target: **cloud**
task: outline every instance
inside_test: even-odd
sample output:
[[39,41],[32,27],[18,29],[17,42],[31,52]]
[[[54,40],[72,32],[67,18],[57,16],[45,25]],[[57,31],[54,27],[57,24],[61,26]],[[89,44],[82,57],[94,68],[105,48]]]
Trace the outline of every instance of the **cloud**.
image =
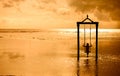
[[[50,27],[48,28],[59,27],[68,27],[72,28],[76,26],[75,25],[76,21],[80,21],[86,17],[86,14],[89,14],[90,18],[104,23],[104,22],[109,22],[111,23],[115,21],[116,22],[120,20],[119,15],[120,11],[117,2],[119,2],[119,1],[112,3],[114,1],[110,0],[91,0],[93,1],[85,0],[0,0],[0,19],[4,19],[6,21],[5,25],[6,24],[7,27],[21,27],[26,28],[30,27],[31,28],[36,27],[43,28]],[[106,23],[104,27],[104,24],[100,27],[103,28],[109,28]],[[4,22],[1,21],[1,25],[3,23],[4,25]],[[115,24],[115,29],[117,26],[117,24]],[[45,24],[48,23],[47,25]],[[114,23],[113,24],[114,26]]]
[[[120,7],[119,9],[120,5],[119,2],[120,4],[120,0],[71,0],[70,2],[70,6],[73,8],[75,8],[76,12],[88,13],[92,12],[90,13],[95,13],[95,14],[98,18],[99,19],[101,18],[97,15],[101,15],[104,16],[107,15],[102,13],[106,13],[109,14],[110,18],[113,20],[118,20],[119,22],[120,18]],[[97,9],[98,10],[97,13],[93,11]]]
[[[17,1],[12,2],[17,4],[8,3],[10,5],[5,7],[0,7],[0,9],[1,15],[0,13],[1,18],[0,19],[2,19],[6,20],[6,24],[7,26],[4,25],[2,21],[1,25],[2,23],[4,28],[4,26],[8,28],[8,27],[13,28],[45,28],[62,27],[66,27],[66,25],[70,24],[72,21],[73,20],[69,17],[71,16],[70,14],[72,10],[69,7],[67,1],[63,0],[25,0],[23,1],[24,2],[20,1],[15,2]],[[3,4],[4,2],[5,1],[6,4],[8,1],[9,0],[4,0],[4,1],[1,1]],[[19,12],[18,10],[19,8],[20,10]],[[10,0],[12,1],[14,0]],[[60,2],[62,1],[62,3]],[[17,9],[16,8],[17,6]]]
[[20,2],[25,1],[23,0],[0,0],[0,3],[3,8],[14,7],[14,6],[18,6]]
[[37,2],[34,2],[34,8],[37,8],[39,10],[43,10],[51,12],[55,14],[64,15],[68,15],[70,11],[67,1],[68,0],[34,0]]

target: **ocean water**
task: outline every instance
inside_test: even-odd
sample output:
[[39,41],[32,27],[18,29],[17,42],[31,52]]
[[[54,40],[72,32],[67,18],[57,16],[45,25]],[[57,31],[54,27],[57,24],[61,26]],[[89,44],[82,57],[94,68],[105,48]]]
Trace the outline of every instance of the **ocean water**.
[[[89,58],[86,57],[86,53],[84,51],[84,47],[81,46],[84,44],[84,38],[82,30],[81,29],[81,34],[80,41],[81,39],[80,45],[81,43],[80,56],[80,60],[78,63],[76,58],[77,54],[77,33],[75,29],[65,29],[45,30],[17,30],[11,29],[13,30],[0,30],[0,76],[119,76],[120,74],[120,69],[119,71],[120,65],[120,30],[118,29],[100,29],[99,32],[99,56],[98,61],[96,64],[95,57],[95,32],[93,29],[92,33],[92,37],[91,41],[92,45],[90,56]],[[86,42],[90,43],[89,39],[89,35],[87,35],[86,38]]]

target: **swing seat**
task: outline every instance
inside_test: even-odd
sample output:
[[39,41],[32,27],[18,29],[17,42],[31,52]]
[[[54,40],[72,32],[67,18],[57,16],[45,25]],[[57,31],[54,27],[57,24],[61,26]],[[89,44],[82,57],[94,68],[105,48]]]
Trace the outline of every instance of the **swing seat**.
[[[89,53],[91,53],[90,49],[88,52]],[[85,52],[86,53],[87,53],[86,49]]]

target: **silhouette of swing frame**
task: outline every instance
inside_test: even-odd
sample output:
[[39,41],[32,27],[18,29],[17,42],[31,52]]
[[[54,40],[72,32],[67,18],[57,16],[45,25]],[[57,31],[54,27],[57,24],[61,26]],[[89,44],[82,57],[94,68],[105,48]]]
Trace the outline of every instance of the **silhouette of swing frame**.
[[[96,29],[95,27],[96,33],[96,47],[95,52],[96,50],[96,57],[95,55],[96,60],[95,58],[96,62],[98,59],[98,23],[100,22],[96,22],[92,21],[90,18],[89,19],[87,14],[87,18],[86,18],[81,22],[77,22],[77,61],[81,60],[80,59],[79,56],[80,58],[80,50],[79,52],[80,48],[80,42],[79,37],[80,39],[80,33],[79,35],[80,31],[80,25],[83,24],[95,24]],[[89,22],[84,22],[87,20],[91,21]]]

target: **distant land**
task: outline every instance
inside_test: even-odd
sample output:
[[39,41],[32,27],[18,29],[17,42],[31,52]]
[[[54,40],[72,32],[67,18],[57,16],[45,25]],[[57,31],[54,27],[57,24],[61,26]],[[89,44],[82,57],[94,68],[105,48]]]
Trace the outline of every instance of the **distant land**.
[[23,33],[32,32],[39,32],[43,30],[33,29],[0,29],[0,33],[16,33],[16,32],[20,33],[18,32],[22,33],[23,31]]

